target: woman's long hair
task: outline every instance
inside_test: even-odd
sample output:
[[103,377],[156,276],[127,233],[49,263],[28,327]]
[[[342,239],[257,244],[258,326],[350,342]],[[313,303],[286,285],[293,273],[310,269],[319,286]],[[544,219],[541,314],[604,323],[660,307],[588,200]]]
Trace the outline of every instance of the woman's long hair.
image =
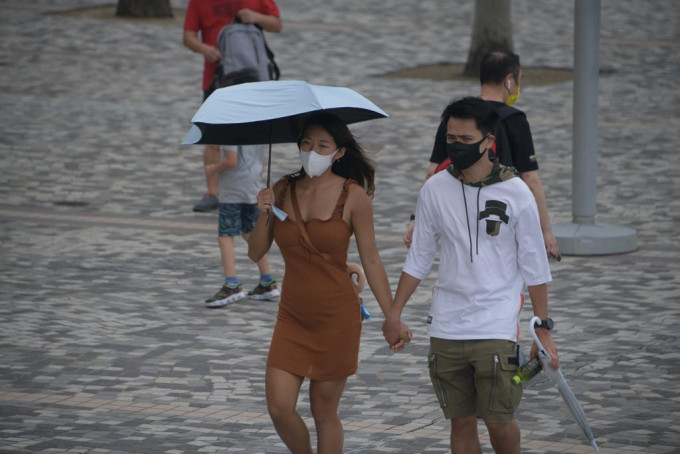
[[[344,156],[334,162],[331,168],[333,173],[344,178],[351,178],[361,185],[369,196],[372,196],[374,191],[374,175],[375,171],[373,162],[366,157],[365,153],[345,123],[335,115],[327,113],[316,113],[308,117],[304,123],[301,136],[298,141],[298,147],[302,139],[302,135],[310,126],[318,126],[324,129],[334,140],[338,148],[344,147],[346,150]],[[302,178],[305,174],[304,167],[300,171],[291,175],[292,178]]]

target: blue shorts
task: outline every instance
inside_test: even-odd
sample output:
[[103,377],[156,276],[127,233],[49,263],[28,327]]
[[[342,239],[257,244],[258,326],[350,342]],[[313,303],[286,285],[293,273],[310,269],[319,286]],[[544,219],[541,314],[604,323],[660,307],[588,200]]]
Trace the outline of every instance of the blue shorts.
[[258,217],[259,211],[256,204],[234,203],[219,203],[219,214],[218,237],[231,237],[238,236],[242,233],[248,233],[252,232]]

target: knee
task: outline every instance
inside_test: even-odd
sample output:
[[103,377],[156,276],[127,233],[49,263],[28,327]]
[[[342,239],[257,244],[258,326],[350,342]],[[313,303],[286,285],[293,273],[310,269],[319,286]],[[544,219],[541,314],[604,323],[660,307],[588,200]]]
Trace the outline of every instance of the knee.
[[271,419],[275,424],[279,424],[283,423],[288,419],[295,415],[295,407],[292,407],[281,402],[277,402],[276,400],[267,400],[267,409]]
[[495,422],[485,421],[485,424],[489,432],[489,436],[492,438],[497,438],[515,437],[519,436],[519,426],[516,420],[512,420],[508,422]]
[[512,420],[505,422],[495,422],[484,420],[485,424],[489,430],[502,432],[505,431],[512,431],[517,424],[516,420],[512,419]]
[[317,424],[327,421],[331,420],[335,420],[339,418],[338,413],[338,407],[331,402],[325,401],[322,399],[315,399],[310,402],[311,412],[314,419]]
[[451,428],[452,432],[461,433],[476,433],[477,429],[477,417],[473,415],[473,416],[454,418],[451,421]]

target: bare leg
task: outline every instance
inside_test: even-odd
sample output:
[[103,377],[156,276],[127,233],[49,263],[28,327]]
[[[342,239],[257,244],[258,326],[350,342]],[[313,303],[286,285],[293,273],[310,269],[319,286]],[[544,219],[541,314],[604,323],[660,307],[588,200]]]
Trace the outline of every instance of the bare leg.
[[220,249],[222,264],[223,265],[224,277],[229,277],[236,276],[235,262],[234,241],[234,237],[219,237],[218,241]]
[[309,432],[304,422],[297,412],[296,407],[298,397],[303,378],[273,367],[267,367],[265,382],[268,411],[277,432],[284,443],[293,454],[312,454],[312,451]]
[[[218,146],[212,145],[207,145],[204,149],[203,157],[204,165],[205,166],[209,164],[216,164],[220,162],[220,151]],[[206,175],[207,192],[216,196],[219,194],[219,172],[212,175]]]
[[477,424],[477,419],[475,415],[465,417],[455,418],[451,419],[451,450],[452,454],[481,454],[482,450],[478,435]]
[[519,426],[516,420],[513,420],[508,423],[497,423],[485,422],[488,429],[491,443],[494,449],[497,454],[519,454],[521,437]]
[[343,446],[343,428],[338,413],[338,405],[344,389],[346,379],[335,381],[319,381],[313,380],[310,385],[310,402],[312,414],[314,418],[317,434],[317,450],[318,454],[342,454]]
[[[257,264],[260,274],[261,275],[266,274],[270,274],[270,269],[268,260],[268,256],[266,253],[260,260],[255,263]],[[243,238],[247,241],[250,234],[242,232],[241,234]]]

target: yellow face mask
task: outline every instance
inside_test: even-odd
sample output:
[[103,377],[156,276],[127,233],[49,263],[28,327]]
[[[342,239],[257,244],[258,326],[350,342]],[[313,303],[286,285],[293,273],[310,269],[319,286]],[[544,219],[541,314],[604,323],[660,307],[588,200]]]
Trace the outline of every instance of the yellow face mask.
[[[516,103],[520,96],[520,87],[521,86],[517,85],[517,93],[515,94],[510,93],[508,99],[507,98],[506,103],[509,107],[510,106]],[[508,90],[509,92],[509,88],[508,86]]]

